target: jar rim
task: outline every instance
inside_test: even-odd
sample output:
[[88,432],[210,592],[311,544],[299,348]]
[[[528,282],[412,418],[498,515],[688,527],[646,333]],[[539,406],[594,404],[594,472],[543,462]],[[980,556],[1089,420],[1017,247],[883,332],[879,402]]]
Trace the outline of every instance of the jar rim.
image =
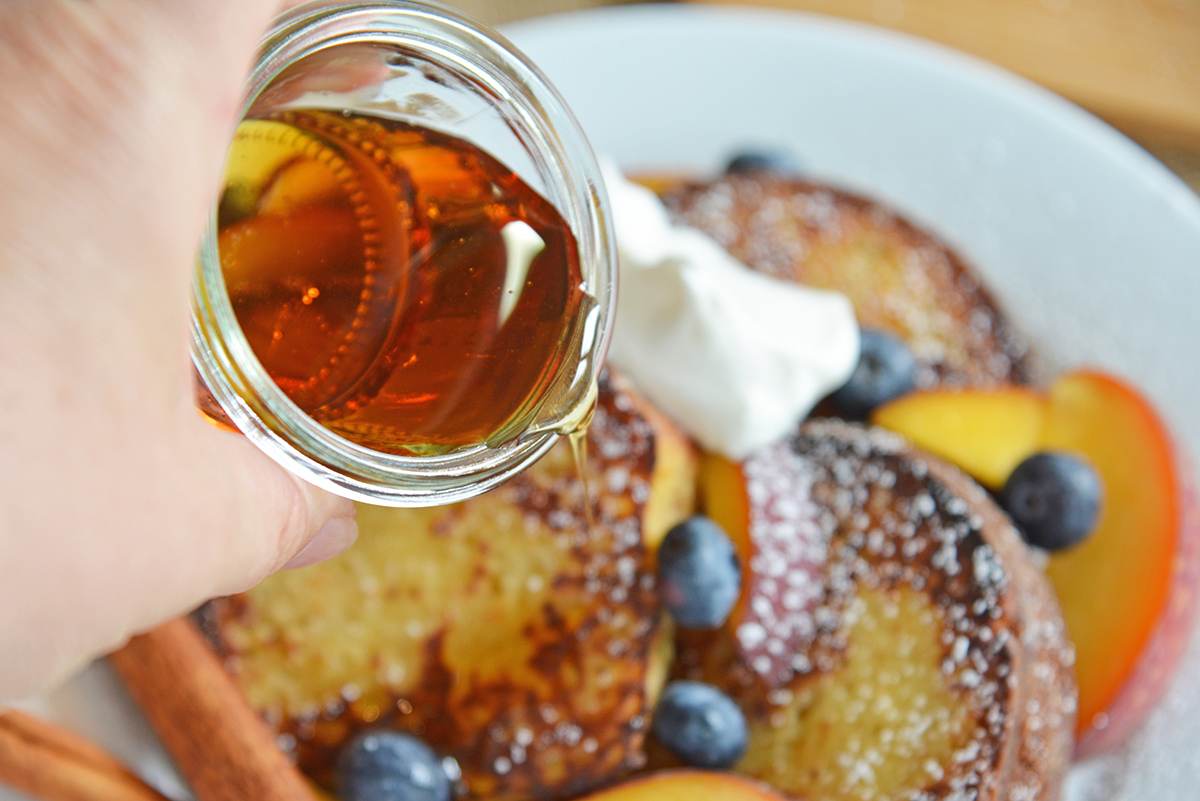
[[[572,324],[594,326],[578,369],[554,379],[569,402],[564,416],[578,415],[577,408],[590,402],[611,332],[616,287],[615,250],[605,192],[597,163],[577,121],[544,74],[500,35],[440,3],[409,0],[375,0],[371,2],[329,1],[298,6],[277,19],[265,38],[256,65],[248,78],[240,118],[244,118],[256,99],[289,66],[304,57],[344,42],[370,42],[410,50],[448,69],[485,93],[529,152],[547,185],[547,198],[560,212],[576,238],[586,291],[597,301],[592,314]],[[216,237],[216,203],[201,247],[193,282],[192,355],[199,376],[234,425],[271,458],[308,481],[347,497],[380,505],[421,506],[453,502],[477,495],[508,479],[544,454],[558,438],[557,419],[539,419],[522,435],[495,446],[479,445],[435,456],[404,456],[372,450],[339,436],[303,412],[266,373],[238,325],[221,270]]]

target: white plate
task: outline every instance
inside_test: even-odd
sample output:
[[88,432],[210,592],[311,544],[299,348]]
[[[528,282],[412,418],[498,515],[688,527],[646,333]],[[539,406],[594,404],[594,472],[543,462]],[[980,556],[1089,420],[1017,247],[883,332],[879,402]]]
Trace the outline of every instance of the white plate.
[[[1054,367],[1094,364],[1130,378],[1156,401],[1191,453],[1200,455],[1200,308],[1200,201],[1186,185],[1124,136],[1057,96],[990,65],[933,44],[868,27],[810,15],[683,5],[629,7],[532,20],[506,32],[550,76],[577,115],[597,152],[609,154],[628,170],[682,169],[702,174],[717,171],[732,153],[757,146],[790,149],[812,175],[887,202],[947,240],[980,269],[1017,322]],[[1146,728],[1120,753],[1074,771],[1069,796],[1081,799],[1193,799],[1200,772],[1200,694],[1193,677],[1200,674],[1200,639],[1195,637],[1178,682]]]
[[[529,21],[506,31],[546,72],[571,104],[598,151],[612,156],[626,169],[716,171],[731,153],[757,146],[790,148],[814,176],[885,201],[948,240],[983,272],[1009,310],[1056,366],[1093,363],[1127,376],[1154,397],[1192,454],[1200,454],[1200,416],[1192,411],[1200,394],[1200,312],[1200,201],[1183,183],[1121,135],[1054,95],[990,66],[931,44],[857,25],[805,15],[673,5],[618,8]],[[1073,798],[1191,799],[1200,770],[1200,692],[1179,681],[1147,727],[1121,752],[1073,774]],[[160,780],[170,781],[167,764],[105,670],[96,667],[39,705],[98,739]],[[1195,638],[1180,675],[1200,675],[1200,638]],[[0,801],[23,798],[0,788]]]

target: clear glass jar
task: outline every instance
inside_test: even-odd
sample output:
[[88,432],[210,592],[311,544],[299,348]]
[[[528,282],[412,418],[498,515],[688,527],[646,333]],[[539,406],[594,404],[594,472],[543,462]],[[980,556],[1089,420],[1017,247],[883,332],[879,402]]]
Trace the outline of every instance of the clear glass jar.
[[495,158],[553,206],[574,235],[585,303],[560,322],[565,355],[546,376],[546,386],[517,426],[492,439],[432,455],[408,455],[364,446],[341,435],[300,408],[268,373],[242,330],[226,285],[218,242],[218,203],[202,247],[194,280],[193,357],[201,380],[226,419],[277,462],[309,481],[346,496],[379,504],[405,506],[447,503],[477,495],[513,475],[541,456],[561,435],[575,429],[594,401],[595,382],[607,345],[615,300],[615,251],[603,186],[596,162],[576,121],[544,76],[502,37],[442,5],[393,0],[386,2],[329,2],[302,6],[279,18],[268,34],[248,83],[242,117],[258,119],[293,106],[368,114],[421,126],[466,140]]

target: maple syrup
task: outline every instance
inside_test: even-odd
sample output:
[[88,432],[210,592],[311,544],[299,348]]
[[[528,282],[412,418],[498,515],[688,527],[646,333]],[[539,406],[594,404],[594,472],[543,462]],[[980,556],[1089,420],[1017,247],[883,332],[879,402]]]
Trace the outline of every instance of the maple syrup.
[[504,439],[526,428],[547,400],[553,381],[579,347],[565,321],[584,319],[593,300],[583,289],[576,239],[558,211],[499,161],[462,139],[404,122],[366,114],[312,109],[292,109],[240,123],[227,160],[225,187],[217,213],[217,241],[226,287],[241,330],[268,375],[303,411],[331,431],[371,450],[403,455],[435,455]]

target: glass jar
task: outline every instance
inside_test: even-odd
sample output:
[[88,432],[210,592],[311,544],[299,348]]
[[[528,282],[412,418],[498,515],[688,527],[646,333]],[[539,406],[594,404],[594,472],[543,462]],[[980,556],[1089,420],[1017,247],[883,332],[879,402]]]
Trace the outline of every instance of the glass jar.
[[[425,285],[421,266],[401,288],[375,290],[387,242],[413,259],[431,247],[408,217],[428,172],[389,168],[387,208],[400,214],[371,229],[360,210],[348,216],[355,246],[371,256],[351,285],[363,298],[343,327],[320,371],[354,373],[353,381],[303,405],[304,394],[266,368],[260,355],[273,346],[251,343],[253,325],[229,287],[246,282],[228,252],[252,253],[246,242],[281,242],[296,250],[285,269],[324,269],[329,260],[305,244],[322,211],[296,213],[275,240],[265,232],[279,220],[243,219],[279,202],[280,184],[303,185],[303,174],[282,156],[266,170],[250,165],[243,173],[270,173],[270,191],[234,185],[234,156],[227,168],[227,183],[202,246],[194,279],[193,359],[210,401],[210,415],[236,427],[273,459],[308,481],[357,500],[399,506],[440,504],[471,497],[512,476],[542,455],[561,435],[578,429],[594,402],[595,383],[607,345],[615,300],[615,249],[599,169],[578,124],[544,76],[502,37],[440,4],[395,0],[371,2],[328,2],[300,6],[276,20],[248,82],[239,133],[275,136],[279,121],[316,118],[353,123],[366,116],[406,135],[420,130],[477,148],[485,155],[470,164],[490,164],[505,175],[482,186],[498,196],[509,173],[551,206],[571,234],[559,242],[578,265],[563,291],[578,292],[579,304],[565,306],[560,318],[538,318],[551,355],[541,372],[501,371],[485,391],[467,381],[456,389],[461,402],[488,411],[492,393],[519,398],[507,423],[473,441],[450,441],[431,447],[392,443],[383,433],[365,440],[347,432],[370,428],[352,419],[375,386],[362,390],[364,367],[453,360],[396,346],[396,334],[437,292],[474,291],[478,273],[469,258],[458,275],[424,297],[399,301]],[[537,281],[538,256],[518,258],[505,224],[505,288],[487,289],[489,298],[501,298],[494,328],[503,329]],[[301,152],[319,157],[329,175],[359,176],[357,164],[390,163],[387,148],[350,147],[344,159],[318,151],[328,143],[319,129]],[[326,302],[312,276],[277,276],[276,287],[301,292],[277,317],[309,314],[314,298]],[[474,323],[461,314],[443,330],[458,336]],[[345,184],[347,197],[362,199],[364,187],[352,180]],[[452,194],[464,186],[455,179],[438,186]],[[453,198],[427,213],[445,213]],[[411,387],[406,399],[421,397],[420,387]],[[439,442],[436,419],[427,434]],[[371,314],[389,317],[386,325],[369,319]],[[362,132],[345,134],[358,143]]]

